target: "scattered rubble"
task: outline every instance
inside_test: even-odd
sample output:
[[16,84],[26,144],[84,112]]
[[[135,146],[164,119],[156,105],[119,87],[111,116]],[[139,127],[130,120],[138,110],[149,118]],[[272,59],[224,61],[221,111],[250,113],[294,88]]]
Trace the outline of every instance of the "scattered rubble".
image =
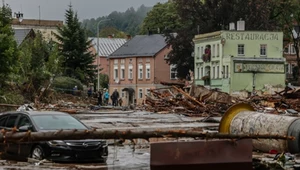
[[156,89],[151,89],[149,94],[146,95],[146,99],[144,109],[148,111],[160,113],[179,113],[190,116],[201,116],[205,117],[210,116],[220,116],[225,113],[228,108],[237,103],[248,103],[252,105],[256,110],[266,113],[279,114],[285,114],[293,116],[297,116],[300,111],[300,87],[288,86],[287,85],[286,89],[273,95],[258,95],[250,96],[246,98],[242,98],[231,96],[227,93],[222,92],[217,89],[208,89],[203,86],[199,85],[198,86],[192,85],[188,91],[188,92],[182,90],[184,84],[176,83],[177,84],[172,83],[162,82],[163,85],[167,85],[171,87]]

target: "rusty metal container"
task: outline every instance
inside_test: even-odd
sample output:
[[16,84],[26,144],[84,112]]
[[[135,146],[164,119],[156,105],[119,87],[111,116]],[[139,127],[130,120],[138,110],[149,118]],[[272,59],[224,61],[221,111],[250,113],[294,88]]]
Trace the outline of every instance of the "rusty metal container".
[[244,139],[236,141],[226,140],[213,140],[189,141],[171,142],[167,142],[151,143],[150,152],[150,160],[151,170],[180,170],[184,169],[193,170],[205,169],[216,170],[222,169],[239,170],[252,170],[252,139]]
[[268,134],[284,136],[293,136],[297,139],[288,141],[284,140],[264,139],[253,139],[253,149],[262,151],[267,152],[271,150],[276,150],[280,152],[300,153],[300,143],[299,139],[300,131],[300,118],[296,117],[291,117],[287,116],[270,114],[266,114],[258,112],[255,112],[253,107],[247,104],[242,103],[233,106],[227,110],[220,122],[219,131],[220,133],[239,134]]

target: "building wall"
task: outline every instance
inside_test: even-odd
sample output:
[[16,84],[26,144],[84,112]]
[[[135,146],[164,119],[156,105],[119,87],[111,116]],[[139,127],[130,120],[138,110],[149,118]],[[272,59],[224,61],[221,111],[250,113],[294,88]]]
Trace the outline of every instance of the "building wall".
[[155,76],[154,75],[154,80],[155,84],[160,84],[161,81],[172,82],[176,82],[178,81],[176,77],[176,79],[171,79],[171,69],[169,63],[168,65],[166,58],[167,60],[168,55],[172,49],[171,47],[167,47],[165,48],[157,54],[154,60],[155,64],[155,67],[152,68]]
[[[242,90],[246,90],[251,91],[253,86],[253,73],[234,73],[234,64],[233,59],[238,58],[254,58],[270,60],[278,58],[283,58],[283,33],[281,32],[237,31],[220,31],[196,36],[194,40],[195,44],[194,55],[195,53],[195,83],[199,85],[207,85],[212,88],[218,88],[225,92],[232,92]],[[256,89],[259,90],[263,89],[264,85],[284,85],[285,79],[285,73],[269,73],[263,74],[261,73],[256,75],[255,79]],[[206,45],[210,45],[211,49],[211,59],[208,63],[202,60],[202,56],[204,53]],[[266,45],[266,56],[260,56],[261,45]],[[238,45],[244,45],[244,55],[238,55]],[[210,78],[209,84],[208,82],[203,80],[208,74]],[[265,61],[262,61],[266,64],[269,64]]]
[[12,27],[15,29],[32,29],[35,31],[40,31],[46,41],[51,41],[49,40],[57,41],[57,39],[54,34],[58,34],[57,28],[59,25],[59,27],[63,25],[63,21],[44,20],[43,20],[23,19],[21,23],[16,19],[13,19],[12,23]]
[[[164,87],[160,83],[160,81],[174,82],[177,81],[176,79],[172,80],[170,78],[170,67],[164,58],[169,52],[170,52],[171,48],[165,48],[158,53],[155,57],[151,56],[147,57],[143,56],[137,57],[117,58],[119,59],[111,58],[109,60],[109,92],[111,95],[115,88],[119,91],[120,96],[122,96],[122,89],[127,88],[132,88],[135,92],[134,99],[136,99],[137,104],[141,104],[145,100],[145,96],[148,92],[148,90],[160,87]],[[128,105],[128,97],[126,92],[123,92],[123,99],[124,105]],[[121,67],[125,67],[125,76],[123,80],[120,76],[121,72]],[[129,65],[132,65],[133,75],[132,79],[129,78]],[[118,68],[118,80],[117,82],[114,75],[115,73],[115,68]],[[150,75],[149,79],[146,75],[147,73],[147,68],[151,67],[150,68]],[[142,77],[138,75],[140,73],[139,69],[142,69]],[[121,63],[121,60],[124,60],[124,64]]]

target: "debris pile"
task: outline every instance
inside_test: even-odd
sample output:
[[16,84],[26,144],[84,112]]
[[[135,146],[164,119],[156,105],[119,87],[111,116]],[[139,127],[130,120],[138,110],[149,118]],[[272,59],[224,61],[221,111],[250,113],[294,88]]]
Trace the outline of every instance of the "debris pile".
[[150,94],[146,94],[146,110],[154,112],[165,113],[181,113],[200,116],[220,116],[220,113],[224,113],[228,107],[229,107],[236,102],[233,99],[229,94],[225,93],[215,90],[209,90],[202,86],[193,86],[189,94],[180,88],[179,88],[174,85],[168,88],[152,89],[150,90]]
[[273,95],[267,95],[257,96],[259,95],[250,96],[245,99],[240,98],[231,96],[227,93],[222,92],[217,89],[208,89],[203,86],[199,85],[198,86],[192,85],[188,91],[189,92],[184,91],[184,85],[179,83],[172,83],[162,82],[162,84],[169,87],[157,89],[151,89],[149,94],[146,95],[145,110],[153,112],[164,113],[179,113],[191,116],[219,116],[223,114],[228,108],[234,104],[243,102],[251,104],[256,110],[266,113],[279,114],[297,115],[300,111],[300,87],[288,86],[284,90]]

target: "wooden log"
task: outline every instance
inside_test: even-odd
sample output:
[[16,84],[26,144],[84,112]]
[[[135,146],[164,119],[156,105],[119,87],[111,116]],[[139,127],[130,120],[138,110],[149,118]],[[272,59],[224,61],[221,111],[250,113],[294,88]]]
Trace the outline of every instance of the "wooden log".
[[7,104],[0,104],[0,106],[7,107],[20,107],[21,105]]
[[165,138],[167,137],[172,138],[189,137],[193,138],[220,139],[243,139],[247,138],[254,139],[273,139],[294,140],[295,138],[291,136],[284,136],[265,134],[250,134],[252,135],[246,134],[240,135],[232,134],[210,133],[195,131],[176,130],[171,131],[167,131],[157,130],[153,131],[129,130],[125,131],[111,130],[104,130],[95,129],[91,130],[61,130],[53,132],[17,132],[11,131],[1,130],[0,138],[0,142],[11,143],[34,142],[38,141],[61,140],[68,140],[91,139],[144,139],[148,140],[151,138]]
[[160,82],[162,85],[169,86],[177,86],[181,87],[181,88],[185,86],[185,84],[183,83],[167,82],[162,81]]
[[199,105],[203,107],[207,107],[205,105],[197,100],[193,97],[192,97],[181,89],[176,87],[177,86],[171,86],[181,93],[187,98],[190,100],[191,100]]

